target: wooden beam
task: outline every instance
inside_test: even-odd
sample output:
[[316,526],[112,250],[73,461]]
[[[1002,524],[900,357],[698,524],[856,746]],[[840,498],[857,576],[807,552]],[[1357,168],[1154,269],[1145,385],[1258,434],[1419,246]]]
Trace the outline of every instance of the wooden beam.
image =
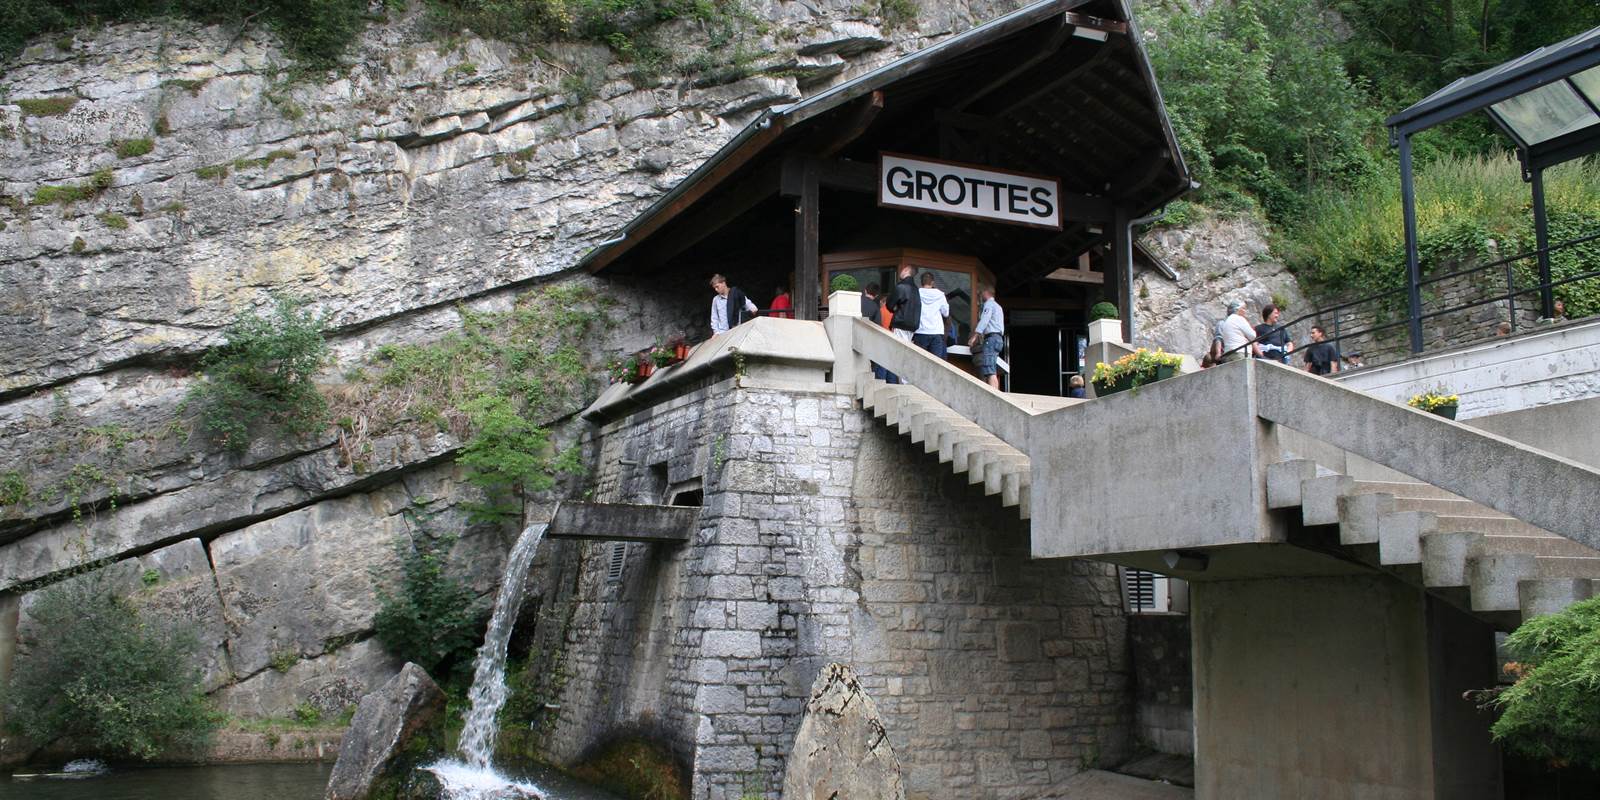
[[1105,32],[1125,35],[1129,32],[1127,22],[1096,17],[1089,15],[1070,11],[1063,14],[1064,21],[1074,26],[1080,26]]
[[1125,200],[1146,187],[1158,177],[1169,162],[1171,154],[1163,148],[1146,154],[1140,163],[1125,171],[1112,180],[1112,193],[1116,198]]
[[[1100,44],[1093,55],[1071,69],[1049,77],[1041,74],[1036,81],[1018,80],[1009,87],[993,92],[974,108],[969,108],[968,113],[1000,117],[1008,116],[1012,111],[1031,102],[1064,84],[1078,79],[1107,59],[1114,48],[1111,42]],[[1047,73],[1052,64],[1047,63],[1037,68]]]
[[775,118],[770,125],[755,134],[734,152],[720,162],[707,174],[697,180],[679,196],[645,220],[633,230],[625,231],[626,238],[608,247],[585,267],[591,273],[601,271],[622,256],[655,231],[691,207],[722,182],[735,173],[770,143],[783,133],[784,124]]
[[812,150],[819,158],[828,158],[833,156],[864,134],[884,107],[884,93],[880,90],[876,90],[854,101],[854,107],[848,119],[838,126],[829,138]]
[[1068,282],[1088,284],[1103,285],[1105,281],[1104,273],[1078,269],[1066,268],[1060,268],[1046,275],[1045,279]]
[[795,236],[795,266],[794,309],[797,319],[818,320],[821,298],[819,240],[820,193],[815,159],[806,159],[800,168],[800,191],[796,203]]
[[993,80],[976,88],[948,105],[949,110],[960,112],[976,101],[993,92],[1011,85],[1027,72],[1054,55],[1071,33],[1072,27],[1065,22],[1069,14],[1064,14],[1033,36],[1028,44],[1019,47],[1015,52],[1031,54],[1014,67]]

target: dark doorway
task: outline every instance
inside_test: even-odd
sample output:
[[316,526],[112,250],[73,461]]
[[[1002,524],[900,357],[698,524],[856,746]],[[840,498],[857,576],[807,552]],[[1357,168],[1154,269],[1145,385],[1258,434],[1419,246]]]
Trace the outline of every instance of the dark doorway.
[[1047,311],[1018,311],[1012,318],[1009,333],[1009,362],[1012,368],[1010,392],[1064,397],[1070,376],[1076,373],[1079,356],[1079,326],[1065,324],[1058,313]]

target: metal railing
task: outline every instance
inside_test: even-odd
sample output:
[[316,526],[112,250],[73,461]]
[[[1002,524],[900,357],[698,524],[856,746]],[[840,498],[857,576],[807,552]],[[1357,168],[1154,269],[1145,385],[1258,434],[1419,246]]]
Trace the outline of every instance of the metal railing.
[[[1426,277],[1418,281],[1419,288],[1496,269],[1502,269],[1507,288],[1503,293],[1417,314],[1415,321],[1420,322],[1496,303],[1507,303],[1511,330],[1518,329],[1516,298],[1522,295],[1544,292],[1568,284],[1600,278],[1600,268],[1558,280],[1537,283],[1526,288],[1517,289],[1515,264],[1600,239],[1600,234],[1592,234],[1510,256],[1465,269]],[[1409,287],[1402,285],[1316,310],[1277,325],[1274,329],[1286,329],[1310,320],[1320,321],[1331,316],[1333,336],[1323,339],[1324,343],[1336,343],[1411,324],[1414,320],[1409,313],[1402,313],[1398,319],[1378,323],[1347,332],[1341,330],[1340,316],[1352,310],[1367,307],[1383,310],[1385,301],[1398,297],[1404,299]],[[1222,353],[1224,358],[1231,354],[1247,350],[1273,333],[1268,331]],[[1490,337],[1448,343],[1452,346]]]

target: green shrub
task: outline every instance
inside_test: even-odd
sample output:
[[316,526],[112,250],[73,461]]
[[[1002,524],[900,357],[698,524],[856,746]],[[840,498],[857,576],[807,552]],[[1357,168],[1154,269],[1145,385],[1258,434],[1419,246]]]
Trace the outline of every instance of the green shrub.
[[1535,618],[1522,624],[1506,641],[1506,651],[1515,662],[1507,668],[1520,675],[1517,681],[1490,702],[1502,712],[1490,731],[1513,752],[1546,761],[1576,764],[1600,770],[1600,687],[1600,598],[1592,598],[1573,605],[1557,614]]
[[124,215],[117,213],[108,211],[97,215],[96,218],[103,224],[109,228],[116,230],[125,230],[129,228],[130,224],[128,220]]
[[209,180],[220,179],[229,175],[229,166],[226,164],[217,164],[200,167],[196,169],[194,174],[199,178],[203,180]]
[[1111,303],[1102,301],[1094,304],[1090,310],[1090,320],[1093,321],[1103,319],[1117,319],[1120,315],[1118,307]]
[[112,145],[119,158],[130,158],[145,155],[153,151],[153,140],[148,138],[118,140]]
[[10,470],[0,475],[0,507],[21,505],[26,502],[31,493],[30,486],[22,473],[16,470]]
[[395,544],[401,566],[401,581],[395,592],[382,587],[378,590],[379,608],[374,620],[375,635],[388,651],[398,657],[422,666],[432,674],[439,674],[438,668],[469,657],[481,638],[484,607],[468,587],[445,572],[448,554],[457,537],[453,535],[431,536],[426,520],[418,518],[414,537],[401,537]]
[[226,344],[207,353],[200,362],[203,379],[194,386],[189,397],[200,406],[203,428],[225,447],[235,452],[246,451],[261,423],[277,426],[296,436],[317,431],[325,422],[327,405],[312,378],[326,359],[328,350],[323,331],[325,322],[304,309],[305,301],[282,295],[274,297],[274,309],[265,317],[249,311],[226,330]]
[[834,276],[830,282],[830,291],[838,292],[839,291],[859,291],[860,287],[859,281],[853,276],[848,274],[840,274]]
[[321,711],[315,706],[309,703],[301,703],[294,708],[293,713],[295,720],[301,724],[310,725],[317,725],[322,719]]
[[200,673],[191,660],[198,644],[191,631],[159,626],[145,620],[129,603],[112,592],[101,571],[61,582],[43,591],[29,611],[41,635],[26,642],[19,654],[4,698],[6,727],[28,740],[42,744],[66,737],[106,756],[152,759],[175,748],[188,748],[204,743],[216,724],[200,686]]

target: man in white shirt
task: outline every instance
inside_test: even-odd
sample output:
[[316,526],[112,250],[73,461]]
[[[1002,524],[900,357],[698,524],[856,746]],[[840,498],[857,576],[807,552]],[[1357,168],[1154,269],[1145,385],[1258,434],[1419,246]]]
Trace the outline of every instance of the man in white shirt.
[[942,359],[946,357],[946,326],[950,311],[947,299],[944,293],[935,287],[935,278],[931,272],[924,272],[921,277],[921,287],[917,292],[921,303],[919,323],[913,337],[913,343]]
[[[723,333],[754,316],[759,309],[738,288],[729,286],[725,277],[720,274],[714,274],[709,283],[716,293],[712,301],[710,317],[710,324],[713,336]],[[729,310],[731,306],[734,312],[730,317]]]
[[1259,357],[1261,353],[1260,346],[1252,342],[1256,337],[1256,331],[1245,315],[1244,305],[1241,301],[1233,300],[1227,304],[1228,315],[1222,325],[1224,355],[1222,361],[1227,362],[1239,360],[1249,356]]

